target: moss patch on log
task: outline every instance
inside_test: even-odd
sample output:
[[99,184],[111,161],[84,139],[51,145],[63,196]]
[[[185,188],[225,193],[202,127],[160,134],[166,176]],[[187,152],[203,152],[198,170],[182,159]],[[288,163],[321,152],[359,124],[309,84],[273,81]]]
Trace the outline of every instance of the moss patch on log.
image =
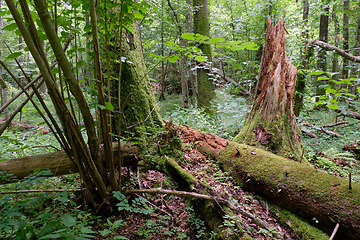
[[348,180],[336,177],[315,169],[309,165],[289,160],[257,148],[242,144],[230,142],[225,150],[221,151],[218,159],[226,171],[230,172],[235,181],[253,191],[268,196],[273,200],[290,208],[304,217],[310,219],[314,217],[318,219],[320,223],[328,226],[339,221],[342,227],[341,229],[350,239],[355,234],[360,235],[360,184],[354,182],[350,191],[348,184]]
[[272,206],[270,209],[271,212],[274,213],[275,217],[283,226],[287,226],[296,234],[299,239],[314,240],[328,240],[329,236],[317,228],[311,225],[289,211],[279,207]]

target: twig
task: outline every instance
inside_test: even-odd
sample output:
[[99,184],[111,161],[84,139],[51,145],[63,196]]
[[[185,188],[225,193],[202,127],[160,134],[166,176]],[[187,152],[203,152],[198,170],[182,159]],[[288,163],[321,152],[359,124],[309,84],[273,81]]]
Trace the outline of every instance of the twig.
[[217,202],[219,204],[218,202],[224,203],[226,205],[232,210],[233,210],[246,217],[252,219],[252,222],[259,226],[263,228],[266,228],[270,226],[264,221],[255,217],[254,215],[241,209],[240,209],[227,200],[222,198],[215,198],[215,197],[203,194],[200,194],[192,192],[179,191],[175,190],[159,189],[130,189],[125,191],[125,194],[147,193],[150,194],[168,194],[185,197],[204,199]]
[[52,145],[45,145],[43,146],[34,146],[31,148],[43,148],[50,147],[58,151],[62,151],[61,150]]
[[337,223],[333,231],[331,236],[330,236],[329,240],[333,240],[333,238],[334,238],[339,227],[339,223]]
[[0,192],[0,194],[12,194],[25,193],[29,193],[46,192],[78,192],[86,190],[84,189],[43,189],[37,190],[31,189],[33,190],[26,190],[8,191],[4,191]]
[[335,124],[324,125],[321,127],[331,127],[340,125],[344,124],[348,124],[351,122],[347,121],[340,121],[342,122],[333,123]]
[[150,116],[160,102],[160,100],[153,108],[144,121],[139,122],[128,127],[126,128],[129,129],[136,126],[141,124],[147,121]]
[[326,133],[330,135],[338,137],[342,137],[343,136],[338,133],[331,131],[325,129],[321,127],[321,130]]

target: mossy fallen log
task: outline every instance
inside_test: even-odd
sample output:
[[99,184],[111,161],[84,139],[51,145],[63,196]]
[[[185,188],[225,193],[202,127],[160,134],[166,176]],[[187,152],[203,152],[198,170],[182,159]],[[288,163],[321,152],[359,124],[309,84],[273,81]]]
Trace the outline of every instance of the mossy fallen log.
[[[68,157],[64,151],[58,151],[56,152],[42,154],[11,159],[4,161],[0,162],[0,172],[5,171],[9,174],[13,174],[16,179],[21,179],[30,174],[34,173],[34,170],[39,169],[48,169],[55,175],[53,176],[58,176],[73,173],[77,173],[78,169],[71,159]],[[137,165],[137,157],[139,153],[139,148],[135,146],[129,146],[122,143],[120,153],[121,151],[121,156],[124,166],[130,166]],[[118,149],[117,144],[114,144],[113,149],[114,159],[118,159]],[[0,183],[5,183],[9,181],[5,179],[5,181],[0,179]],[[103,151],[102,154],[103,157]]]
[[215,152],[211,146],[208,152],[206,145],[202,144],[201,151],[206,152],[213,155],[223,167],[225,171],[228,171],[239,184],[253,192],[261,194],[269,198],[273,201],[291,210],[306,219],[311,220],[315,219],[318,223],[318,226],[328,232],[334,228],[337,223],[341,224],[338,233],[348,239],[357,239],[360,235],[360,183],[352,183],[352,189],[349,189],[349,180],[330,175],[322,171],[318,170],[307,164],[301,163],[286,159],[260,149],[247,145],[229,142],[228,146],[217,154],[211,154]]
[[234,180],[240,185],[249,190],[267,197],[275,203],[285,207],[305,219],[311,221],[316,221],[318,227],[330,234],[338,222],[340,226],[337,236],[345,236],[341,239],[359,239],[360,233],[360,184],[352,182],[352,189],[349,189],[349,180],[337,177],[316,169],[305,162],[302,163],[287,159],[255,147],[228,141],[214,135],[203,133],[186,126],[180,126],[177,130],[185,143],[190,144],[194,144],[199,151],[203,153],[211,156],[221,164],[224,170],[230,173]]

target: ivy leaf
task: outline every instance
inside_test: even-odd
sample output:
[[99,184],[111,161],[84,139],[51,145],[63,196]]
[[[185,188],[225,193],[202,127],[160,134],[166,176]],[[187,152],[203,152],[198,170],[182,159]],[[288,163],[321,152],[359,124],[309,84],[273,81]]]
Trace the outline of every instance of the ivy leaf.
[[24,53],[20,52],[15,52],[7,56],[7,59],[14,59],[19,57]]

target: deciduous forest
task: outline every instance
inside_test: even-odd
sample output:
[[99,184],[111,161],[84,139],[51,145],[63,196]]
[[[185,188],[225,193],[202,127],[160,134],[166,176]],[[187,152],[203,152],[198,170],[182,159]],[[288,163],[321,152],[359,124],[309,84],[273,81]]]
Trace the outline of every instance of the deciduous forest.
[[356,0],[222,0],[218,1],[206,0],[50,0],[0,0],[0,239],[290,239],[360,239],[360,1]]

